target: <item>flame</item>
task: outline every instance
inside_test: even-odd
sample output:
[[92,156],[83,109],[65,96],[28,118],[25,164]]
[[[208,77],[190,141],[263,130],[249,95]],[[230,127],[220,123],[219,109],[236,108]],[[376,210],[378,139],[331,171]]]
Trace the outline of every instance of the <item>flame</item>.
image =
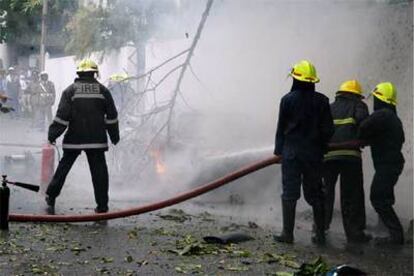
[[158,149],[155,149],[151,150],[151,155],[154,159],[155,163],[155,169],[158,174],[164,174],[166,171],[166,166],[163,164],[161,156],[161,151]]
[[161,174],[165,173],[166,169],[165,165],[160,162],[160,160],[156,160],[156,172],[160,174]]

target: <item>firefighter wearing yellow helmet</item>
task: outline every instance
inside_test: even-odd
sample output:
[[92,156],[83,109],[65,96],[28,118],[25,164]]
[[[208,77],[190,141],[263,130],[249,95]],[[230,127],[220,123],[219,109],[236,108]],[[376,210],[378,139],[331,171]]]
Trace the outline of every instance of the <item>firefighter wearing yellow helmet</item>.
[[128,78],[129,78],[128,74],[124,73],[115,73],[117,74],[112,74],[109,79],[109,89],[111,90],[115,104],[120,114],[121,113],[122,114],[127,104],[127,95],[130,85],[128,82]]
[[98,65],[92,60],[88,58],[82,60],[78,63],[76,71],[77,73],[88,72],[98,72]]
[[46,201],[50,213],[54,212],[55,199],[59,195],[64,184],[65,179],[75,161],[82,151],[86,153],[92,177],[96,205],[95,212],[100,213],[108,211],[108,172],[105,157],[105,153],[108,149],[108,141],[107,134],[114,145],[119,142],[119,131],[117,115],[117,110],[109,90],[95,79],[95,75],[98,71],[98,66],[92,59],[84,59],[78,65],[76,71],[78,76],[72,84],[63,91],[55,118],[49,128],[48,137],[49,142],[53,144],[57,138],[65,132],[62,145],[63,151],[63,156],[59,163],[58,167],[46,191]]
[[[351,149],[341,148],[327,152],[324,157],[324,177],[325,209],[326,215],[325,219],[326,229],[329,229],[332,217],[334,207],[336,183],[339,177],[341,186],[340,193],[343,226],[348,242],[367,242],[372,238],[365,234],[363,230],[366,226],[363,180],[363,174],[361,152],[359,148]],[[358,128],[362,121],[369,116],[368,107],[362,100],[363,89],[357,80],[347,80],[340,85],[336,95],[335,100],[331,105],[331,110],[334,121],[335,128],[335,132],[331,139],[330,143],[346,143],[357,139]]]
[[317,83],[320,81],[317,75],[317,72],[314,66],[310,61],[306,60],[301,60],[301,61],[295,64],[292,68],[290,75],[291,76],[295,79],[299,81],[315,83]]
[[397,91],[394,85],[390,82],[384,82],[377,85],[372,93],[374,97],[375,97],[381,101],[391,105],[396,106],[397,104]]
[[403,169],[405,161],[402,152],[402,147],[405,140],[405,136],[402,123],[398,116],[396,111],[397,99],[397,91],[394,85],[390,82],[382,82],[376,86],[372,93],[374,104],[374,112],[362,122],[359,131],[359,138],[367,142],[371,147],[371,154],[373,161],[375,170],[375,174],[372,181],[370,197],[371,203],[382,221],[389,231],[389,236],[375,239],[377,244],[404,244],[404,238],[403,228],[393,206],[395,202],[394,192],[394,188]]
[[276,134],[274,154],[282,157],[282,183],[283,190],[282,195],[283,229],[282,234],[273,236],[276,242],[292,243],[294,239],[294,230],[296,207],[296,203],[299,198],[302,184],[305,200],[313,207],[314,221],[316,228],[315,235],[311,241],[322,245],[325,241],[324,223],[325,217],[322,184],[322,170],[323,154],[334,131],[334,127],[329,105],[329,99],[322,94],[315,91],[315,83],[319,82],[316,69],[310,61],[302,60],[293,66],[290,75],[293,79],[292,89],[280,100],[278,124]]

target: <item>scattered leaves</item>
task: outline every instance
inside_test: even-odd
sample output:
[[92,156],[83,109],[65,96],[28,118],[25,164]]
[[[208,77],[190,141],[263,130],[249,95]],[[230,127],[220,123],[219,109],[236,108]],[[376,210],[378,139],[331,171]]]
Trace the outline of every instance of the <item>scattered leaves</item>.
[[175,271],[178,273],[187,274],[197,274],[202,272],[202,265],[200,264],[180,264],[180,265],[175,267]]
[[265,253],[264,258],[265,262],[270,263],[278,263],[284,266],[292,268],[297,269],[300,267],[300,264],[295,261],[295,257],[291,255],[287,254],[266,253]]
[[329,269],[327,263],[323,260],[324,259],[320,256],[310,263],[304,263],[300,266],[299,271],[295,272],[295,276],[305,276],[324,275],[327,271],[328,273]]

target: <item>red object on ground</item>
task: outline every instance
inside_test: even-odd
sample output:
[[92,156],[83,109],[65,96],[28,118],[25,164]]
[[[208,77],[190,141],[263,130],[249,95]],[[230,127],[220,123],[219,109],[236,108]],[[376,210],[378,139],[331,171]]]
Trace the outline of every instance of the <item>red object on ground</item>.
[[42,148],[42,152],[41,171],[41,191],[44,192],[46,191],[48,185],[52,178],[54,172],[55,150],[53,146],[49,144],[45,144]]
[[212,190],[217,188],[253,172],[274,164],[280,163],[281,158],[277,156],[272,156],[272,157],[265,159],[244,167],[206,184],[200,186],[189,191],[179,194],[174,197],[157,202],[129,209],[104,213],[80,215],[41,215],[19,214],[9,214],[9,221],[32,222],[74,222],[95,221],[113,219],[131,216],[153,211],[167,207],[187,200]]

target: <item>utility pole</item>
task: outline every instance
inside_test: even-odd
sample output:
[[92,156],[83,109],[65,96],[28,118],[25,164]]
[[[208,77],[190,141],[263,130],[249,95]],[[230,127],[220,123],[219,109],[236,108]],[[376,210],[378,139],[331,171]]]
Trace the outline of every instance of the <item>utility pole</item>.
[[46,20],[48,7],[48,0],[43,0],[42,15],[41,32],[40,51],[40,71],[43,71],[45,68],[45,44],[47,32]]

